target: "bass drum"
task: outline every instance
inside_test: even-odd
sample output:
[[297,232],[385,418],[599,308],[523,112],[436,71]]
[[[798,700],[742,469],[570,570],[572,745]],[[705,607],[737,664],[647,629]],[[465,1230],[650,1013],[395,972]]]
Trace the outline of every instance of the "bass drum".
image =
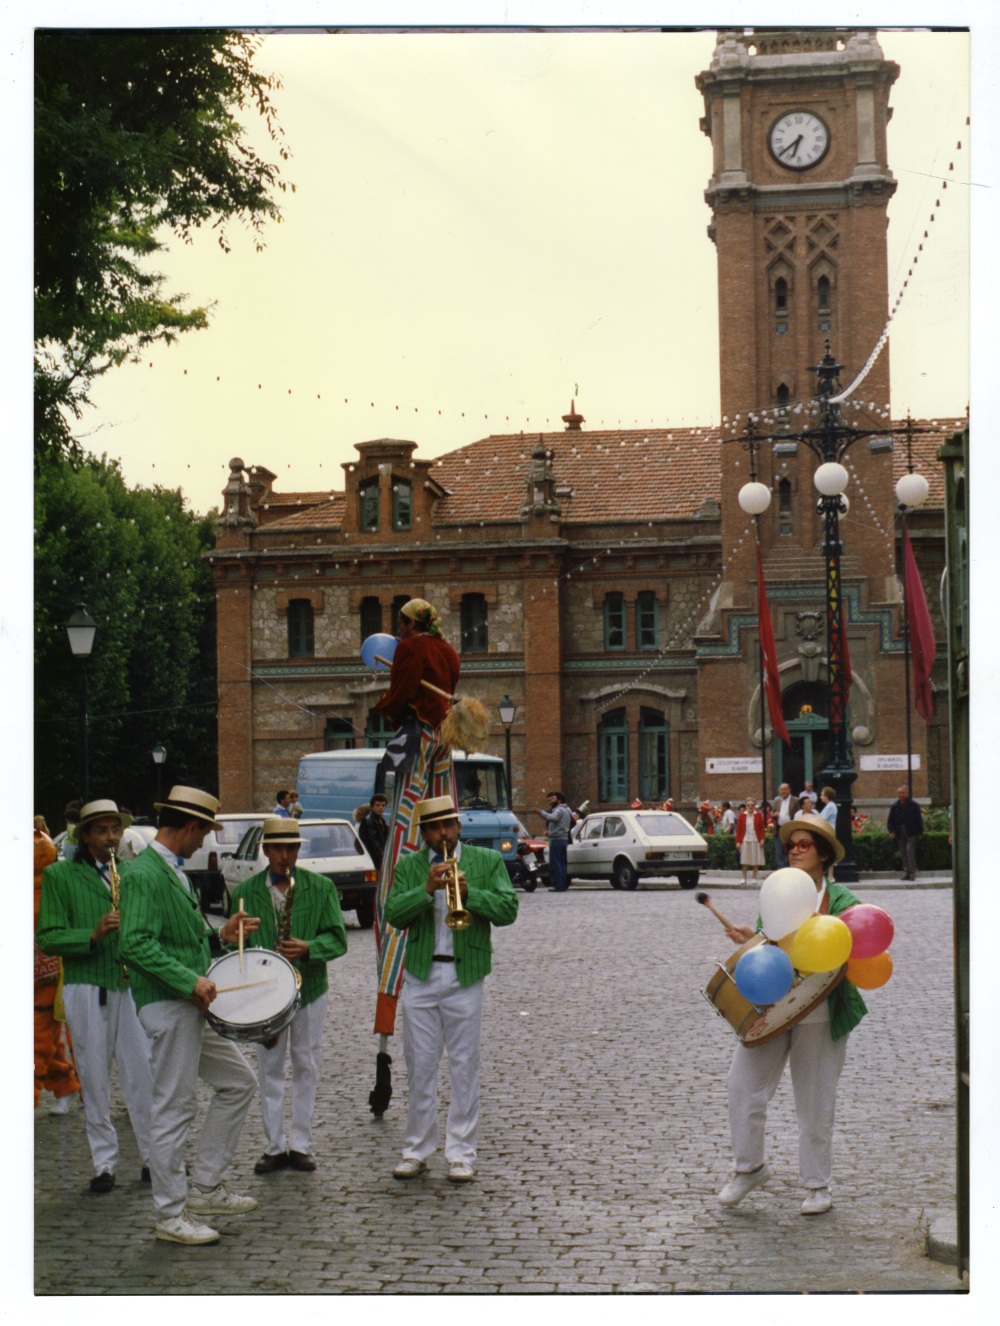
[[845,977],[847,968],[846,963],[834,971],[802,975],[796,973],[792,987],[782,999],[769,1006],[757,1006],[743,996],[736,985],[734,974],[736,965],[744,953],[766,941],[764,935],[757,935],[738,948],[726,961],[717,963],[717,969],[704,990],[704,996],[720,1016],[727,1021],[741,1043],[749,1048],[765,1044],[783,1034],[826,999]]
[[209,1024],[221,1037],[239,1042],[260,1043],[274,1038],[290,1024],[299,1006],[301,977],[295,967],[279,953],[266,949],[252,948],[243,950],[241,971],[239,954],[234,952],[218,958],[210,965],[207,975],[220,990],[205,1016]]

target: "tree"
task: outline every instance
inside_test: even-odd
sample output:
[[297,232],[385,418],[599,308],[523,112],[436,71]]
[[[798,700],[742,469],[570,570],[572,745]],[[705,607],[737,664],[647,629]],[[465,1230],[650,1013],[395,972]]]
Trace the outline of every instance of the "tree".
[[75,605],[83,603],[99,626],[88,670],[91,795],[116,797],[134,811],[151,809],[154,773],[150,752],[158,740],[168,746],[168,780],[211,788],[216,782],[216,723],[215,608],[210,569],[202,553],[214,545],[214,518],[189,513],[179,490],[128,488],[116,462],[86,456],[45,465],[35,485],[35,806],[55,829],[66,801],[77,795],[80,668],[71,655],[64,626]]
[[243,33],[208,31],[38,31],[35,44],[35,467],[53,456],[80,454],[70,428],[88,402],[91,382],[112,367],[139,356],[143,348],[207,325],[206,309],[185,307],[186,296],[164,293],[164,275],[148,269],[149,258],[164,250],[170,233],[189,243],[195,229],[211,224],[224,251],[230,250],[228,224],[235,221],[250,229],[259,249],[264,222],[281,220],[273,191],[288,189],[276,165],[259,155],[237,113],[256,108],[281,161],[288,158],[270,95],[281,83],[252,67],[260,39]]

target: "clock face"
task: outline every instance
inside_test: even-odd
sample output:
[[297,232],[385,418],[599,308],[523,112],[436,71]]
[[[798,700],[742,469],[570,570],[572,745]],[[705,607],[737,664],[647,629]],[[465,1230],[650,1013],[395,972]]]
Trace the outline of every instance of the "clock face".
[[819,116],[811,112],[799,110],[793,110],[782,115],[771,127],[768,137],[768,145],[773,156],[779,164],[793,170],[803,170],[815,165],[824,157],[829,146],[830,137],[828,128]]

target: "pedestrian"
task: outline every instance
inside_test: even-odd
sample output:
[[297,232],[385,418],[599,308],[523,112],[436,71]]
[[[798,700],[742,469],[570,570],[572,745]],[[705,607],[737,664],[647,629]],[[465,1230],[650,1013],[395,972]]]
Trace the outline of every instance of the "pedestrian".
[[289,811],[290,817],[297,819],[302,818],[304,811],[299,799],[299,794],[294,790],[289,793],[290,798],[289,807]]
[[[34,1108],[38,1109],[44,1094],[47,1102],[51,1097],[55,1102],[47,1107],[50,1113],[65,1114],[68,1110],[71,1098],[80,1092],[80,1084],[64,1040],[64,1020],[56,1015],[61,976],[60,958],[44,954],[35,939],[34,945]],[[38,926],[44,870],[57,860],[58,853],[54,842],[43,830],[35,828],[33,832],[34,848],[34,890],[33,913],[34,929]]]
[[[276,951],[294,965],[300,977],[300,1004],[288,1027],[257,1046],[257,1065],[266,1148],[254,1169],[260,1175],[287,1167],[308,1173],[317,1167],[312,1156],[313,1119],[320,1066],[323,1027],[328,1000],[328,963],[347,952],[347,938],[336,888],[329,879],[297,866],[302,840],[297,823],[275,817],[264,822],[260,844],[269,868],[250,877],[241,887],[245,907],[260,919],[260,927],[250,937],[250,945]],[[287,1133],[284,1125],[285,1065],[291,1059],[291,1123]]]
[[[234,1193],[222,1179],[237,1148],[257,1081],[252,1068],[234,1044],[206,1027],[205,1015],[217,992],[207,975],[213,943],[234,944],[241,933],[252,936],[260,921],[239,909],[215,932],[203,918],[197,897],[179,863],[200,848],[209,829],[220,829],[217,798],[199,789],[177,784],[156,808],[159,814],[157,835],[130,868],[121,894],[120,953],[129,966],[132,990],[140,1022],[151,1041],[152,1106],[150,1132],[150,1160],[157,1239],[185,1244],[217,1242],[220,1233],[200,1220],[200,1216],[240,1214],[256,1208],[256,1199]],[[185,1142],[197,1110],[199,1077],[212,1091],[191,1174],[190,1192],[185,1167]]]
[[923,818],[919,805],[909,794],[907,787],[902,786],[897,789],[897,799],[890,808],[887,819],[888,834],[895,840],[900,852],[903,873],[901,879],[915,881],[917,872],[917,845],[923,834]]
[[836,827],[837,813],[836,793],[834,788],[828,785],[821,788],[821,806],[819,810],[820,816],[833,826]]
[[[133,818],[109,799],[97,799],[82,807],[75,831],[77,850],[73,859],[54,863],[44,869],[36,939],[42,951],[63,959],[63,1005],[73,1046],[76,1069],[81,1084],[86,1130],[94,1168],[89,1190],[100,1195],[113,1190],[120,1146],[111,1115],[111,1070],[116,1064],[123,1097],[139,1149],[142,1181],[149,1182],[150,1105],[152,1093],[149,1042],[139,1022],[129,985],[130,977],[119,953],[118,933],[120,918],[116,895],[129,866],[115,862],[122,836]],[[112,878],[112,869],[121,876],[117,884]]]
[[58,855],[61,859],[71,859],[75,851],[75,842],[72,832],[79,820],[81,804],[79,800],[71,800],[65,807],[64,814],[65,828],[53,839]]
[[292,793],[286,789],[279,789],[276,796],[276,803],[271,813],[272,817],[285,818],[291,818]]
[[376,874],[380,874],[389,830],[384,815],[388,803],[384,793],[376,792],[373,796],[369,807],[359,823],[358,830],[359,836],[372,859]]
[[696,831],[704,836],[713,836],[715,829],[715,822],[712,813],[711,803],[708,801],[703,801],[699,807],[699,812],[694,826]]
[[812,800],[808,794],[804,794],[799,799],[799,806],[793,818],[798,819],[805,815],[811,815],[814,813]]
[[727,834],[735,831],[736,816],[729,801],[723,801],[721,807],[722,813],[720,821],[720,831]]
[[567,891],[569,885],[567,857],[567,852],[572,822],[572,812],[560,790],[547,793],[549,809],[536,808],[537,812],[547,823],[548,853],[551,887],[556,891]]
[[786,781],[779,786],[777,794],[770,804],[771,817],[774,824],[776,862],[779,868],[787,867],[789,863],[788,857],[780,836],[780,829],[787,823],[793,820],[799,807],[799,799],[792,795],[790,785]]
[[[388,923],[407,932],[402,998],[408,1098],[403,1157],[393,1172],[396,1179],[410,1179],[426,1171],[428,1158],[437,1149],[437,1075],[442,1049],[448,1057],[451,1089],[445,1136],[445,1157],[451,1183],[468,1182],[475,1178],[480,1097],[480,1048],[485,978],[492,969],[491,927],[513,924],[518,912],[518,899],[499,853],[460,842],[461,827],[450,795],[421,800],[416,811],[424,846],[397,861],[385,910]],[[468,928],[449,928],[445,888],[450,870],[456,870],[462,908],[472,917]]]
[[[845,1059],[848,1034],[868,1011],[856,987],[844,979],[819,1005],[780,1036],[760,1046],[737,1046],[727,1080],[730,1125],[735,1173],[718,1196],[720,1204],[731,1208],[774,1176],[764,1157],[767,1107],[783,1075],[785,1065],[789,1063],[798,1126],[800,1182],[807,1192],[800,1211],[804,1215],[819,1215],[831,1209],[832,1145],[837,1085]],[[831,826],[818,815],[785,824],[781,832],[794,865],[811,876],[817,891],[817,912],[837,916],[860,900],[832,879],[833,865],[843,859],[844,851]],[[735,925],[726,930],[733,943],[744,944],[756,933],[747,926]]]
[[748,883],[747,874],[749,868],[753,869],[753,883],[757,884],[759,868],[765,863],[764,850],[764,839],[765,829],[763,813],[757,809],[753,798],[747,798],[736,821],[735,841],[742,872],[742,882],[745,887]]

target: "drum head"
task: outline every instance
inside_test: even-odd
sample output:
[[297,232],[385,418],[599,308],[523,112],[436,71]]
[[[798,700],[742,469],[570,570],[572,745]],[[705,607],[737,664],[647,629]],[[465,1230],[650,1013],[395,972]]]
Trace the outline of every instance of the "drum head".
[[[236,1030],[258,1026],[270,1022],[296,1002],[298,983],[295,969],[289,961],[275,951],[261,949],[246,949],[243,954],[243,968],[241,972],[239,953],[230,953],[214,961],[209,968],[207,975],[223,993],[218,993],[209,1008],[212,1018]],[[246,988],[226,990],[234,985]]]

